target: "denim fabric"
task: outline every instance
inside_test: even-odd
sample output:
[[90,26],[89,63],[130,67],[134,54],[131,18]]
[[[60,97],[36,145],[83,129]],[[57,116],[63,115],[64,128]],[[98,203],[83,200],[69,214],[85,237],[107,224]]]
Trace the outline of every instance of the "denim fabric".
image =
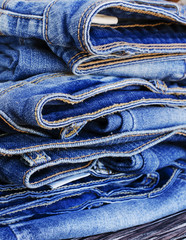
[[[78,77],[71,75],[63,75],[59,73],[54,74],[48,74],[38,75],[23,81],[15,82],[9,81],[1,84],[0,101],[1,101],[0,112],[0,129],[2,132],[19,132],[36,134],[42,136],[52,136],[56,138],[68,139],[74,137],[84,126],[87,122],[109,114],[143,106],[150,106],[154,105],[176,107],[184,107],[186,99],[186,89],[181,87],[168,87],[160,81],[155,81],[151,82],[141,79],[128,79],[116,77],[90,76]],[[169,126],[179,126],[184,125],[185,114],[185,110],[180,109],[177,113],[178,119],[174,119]],[[165,108],[160,108],[162,113],[162,117],[171,112]],[[149,128],[149,133],[153,130]]]
[[[105,204],[101,205],[99,201],[94,200],[86,202],[92,206],[81,211],[73,211],[64,213],[60,213],[60,207],[58,206],[56,213],[51,216],[46,214],[49,206],[45,205],[46,211],[44,215],[41,214],[42,211],[38,203],[37,210],[34,212],[35,216],[31,215],[30,216],[25,213],[26,221],[21,220],[18,224],[13,222],[13,218],[9,218],[9,225],[1,227],[2,231],[0,231],[0,239],[4,239],[2,235],[6,229],[6,233],[10,235],[8,239],[14,239],[15,237],[20,240],[27,238],[30,239],[64,239],[74,237],[79,237],[106,232],[114,231],[152,221],[157,219],[182,210],[185,209],[185,177],[184,173],[178,173],[176,169],[171,171],[171,168],[162,171],[163,180],[159,180],[159,184],[153,190],[146,193],[133,195],[113,196],[102,197],[101,202],[107,203],[112,202],[112,204]],[[34,208],[30,208],[30,211],[34,211]],[[22,218],[16,219],[18,222]],[[5,222],[6,218],[1,219]],[[36,192],[32,194],[36,196]],[[55,232],[51,230],[55,228]]]
[[[90,131],[96,133],[104,134],[122,132],[127,131],[152,130],[159,129],[167,127],[171,127],[175,125],[180,124],[181,125],[185,123],[186,113],[185,109],[173,108],[167,107],[148,106],[144,107],[139,107],[120,112],[114,114],[99,118],[94,121],[88,122],[85,126],[86,131]],[[179,123],[179,121],[183,121]]]
[[[44,41],[40,40],[28,39],[12,37],[6,37],[0,36],[0,82],[11,80],[20,80],[37,74],[50,72],[52,73],[61,72],[66,73],[70,71],[69,66],[60,58],[54,55]],[[104,59],[96,64],[89,64],[89,57],[85,56],[75,64],[74,64],[71,70],[77,75],[91,73],[100,73],[104,75],[108,75],[123,76],[129,78],[135,78],[137,77],[147,79],[153,79],[168,81],[179,81],[185,79],[185,55],[181,56],[164,56],[144,57],[140,59],[139,57],[134,57],[131,59],[117,59],[117,61],[112,62],[112,66],[110,66],[110,62],[107,63]],[[92,61],[101,58],[100,56],[91,56]]]
[[[83,174],[81,178],[91,175],[91,176],[107,178],[117,177],[126,177],[127,174],[134,174],[134,177],[141,174],[147,174],[155,171],[158,169],[171,165],[176,167],[183,168],[182,163],[186,160],[185,143],[183,138],[183,142],[179,140],[179,143],[174,142],[174,144],[164,142],[150,148],[146,145],[147,150],[143,150],[144,141],[127,144],[121,144],[118,146],[98,147],[89,149],[85,148],[77,148],[50,150],[30,152],[16,156],[0,156],[0,179],[4,182],[17,184],[21,186],[24,185],[29,188],[37,188],[47,184],[50,184],[58,180],[57,186],[69,181],[72,182],[79,178],[80,174]],[[140,152],[135,154],[135,151]]]
[[67,71],[65,64],[59,57],[55,56],[46,44],[42,41],[26,39],[17,38],[13,37],[6,37],[0,36],[0,82],[8,81],[19,80],[42,73],[64,72]]
[[77,237],[117,230],[151,221],[185,209],[186,132],[186,6],[161,0],[148,1],[144,0],[46,0],[42,1],[28,0],[0,0],[0,156],[0,239],[59,239]]
[[[156,61],[156,67],[160,68],[164,71],[161,65],[162,60],[169,65],[167,58],[170,58],[172,64],[176,63],[182,69],[179,73],[181,78],[185,78],[184,65],[186,49],[186,36],[185,25],[186,21],[185,12],[186,7],[165,1],[117,1],[109,0],[105,1],[91,0],[87,1],[73,0],[62,0],[38,2],[32,1],[22,1],[18,0],[14,1],[1,0],[0,29],[1,34],[6,35],[25,38],[38,38],[46,41],[51,48],[59,57],[63,58],[64,62],[72,69],[73,73],[80,74],[92,73],[104,70],[105,74],[126,76],[128,67],[131,62],[135,63],[139,61],[145,64],[146,68]],[[113,17],[118,19],[118,23],[113,25],[99,23],[95,23],[95,17],[101,14]],[[167,71],[171,72],[171,75],[176,77],[176,71],[171,70],[166,66]],[[168,78],[168,74],[164,74],[164,78]],[[145,77],[146,73],[140,76]],[[117,71],[118,66],[121,69]],[[128,77],[137,77],[137,75],[133,76]],[[127,66],[123,68],[120,67]]]

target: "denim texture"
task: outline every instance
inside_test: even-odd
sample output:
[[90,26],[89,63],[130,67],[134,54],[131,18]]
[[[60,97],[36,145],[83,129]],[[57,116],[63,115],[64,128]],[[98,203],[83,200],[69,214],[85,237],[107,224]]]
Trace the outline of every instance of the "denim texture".
[[[131,108],[136,108],[140,106],[163,105],[168,105],[174,107],[181,107],[185,106],[186,98],[186,88],[180,88],[168,87],[163,83],[156,81],[151,82],[141,79],[128,79],[116,77],[90,76],[78,77],[71,75],[69,76],[56,73],[57,74],[48,74],[38,75],[22,81],[16,82],[9,81],[1,84],[0,99],[2,103],[0,108],[1,122],[0,130],[3,132],[15,132],[15,130],[19,132],[30,133],[36,134],[42,136],[47,136],[52,134],[65,139],[71,138],[80,131],[87,121],[91,121],[95,119],[115,112],[119,112]],[[185,110],[180,110],[178,119],[174,123],[170,123],[170,126],[179,125],[184,125],[185,114]],[[159,110],[162,114],[162,119],[167,113],[167,118],[170,111],[163,108]],[[52,132],[51,129],[60,130]],[[69,126],[62,131],[60,129]],[[162,85],[165,90],[162,90]]]
[[12,37],[6,37],[0,36],[0,82],[4,82],[9,80],[11,81],[24,79],[28,77],[43,73],[65,72],[67,69],[64,62],[60,58],[53,54],[47,45],[42,41],[27,39],[18,38]]
[[160,0],[117,0],[45,0],[41,1],[29,0],[0,0],[0,210],[0,239],[21,240],[42,239],[55,240],[80,237],[121,229],[149,222],[185,209],[186,205],[185,195],[186,175],[186,39],[186,5]]
[[[164,1],[115,1],[111,0],[103,1],[96,0],[92,1],[68,0],[47,1],[41,2],[29,1],[7,1],[1,0],[0,19],[0,31],[2,35],[12,36],[22,38],[38,38],[46,42],[57,56],[63,59],[66,64],[75,74],[100,73],[130,77],[138,77],[137,72],[129,73],[128,69],[139,67],[144,65],[145,72],[141,73],[140,77],[144,78],[148,76],[152,79],[158,76],[162,79],[173,78],[185,78],[185,55],[186,51],[185,10],[185,5],[180,5]],[[118,21],[117,25],[106,25],[94,23],[94,19],[99,14],[103,14],[109,16],[117,17]],[[148,68],[152,66],[162,70],[152,76]],[[168,66],[176,64],[178,67],[176,71]],[[161,65],[164,61],[164,66]]]
[[[9,239],[15,239],[15,236],[21,240],[26,238],[31,239],[62,239],[85,236],[106,232],[114,231],[152,221],[162,217],[185,209],[185,178],[183,173],[179,175],[177,172],[177,177],[172,176],[171,184],[170,179],[166,182],[160,184],[160,186],[147,194],[146,193],[138,195],[134,198],[125,196],[121,197],[105,197],[101,199],[104,201],[112,202],[112,204],[106,204],[96,207],[96,205],[100,205],[96,202],[92,201],[92,207],[81,211],[73,211],[65,213],[61,213],[57,212],[56,214],[46,216],[46,213],[35,219],[34,218],[20,221],[19,223],[9,222],[9,224],[1,227],[0,236],[3,240],[3,233],[10,234]],[[171,175],[171,171],[167,171],[167,175]],[[89,227],[91,223],[94,227]],[[27,219],[30,215],[26,215]],[[52,229],[57,229],[54,231],[50,230]],[[144,217],[139,217],[139,215]]]
[[98,177],[108,178],[124,176],[133,174],[137,175],[150,173],[156,171],[156,170],[170,165],[176,167],[183,168],[182,163],[186,160],[185,143],[183,139],[177,143],[170,143],[170,138],[168,142],[163,142],[150,147],[146,144],[146,151],[139,147],[145,144],[142,142],[138,142],[105,147],[97,147],[90,149],[85,148],[75,149],[71,148],[66,150],[65,149],[49,150],[33,152],[28,152],[23,154],[11,156],[0,156],[0,179],[4,182],[16,184],[22,186],[24,185],[29,188],[37,188],[42,186],[62,179],[63,181],[70,176],[73,176],[72,181],[82,173]]

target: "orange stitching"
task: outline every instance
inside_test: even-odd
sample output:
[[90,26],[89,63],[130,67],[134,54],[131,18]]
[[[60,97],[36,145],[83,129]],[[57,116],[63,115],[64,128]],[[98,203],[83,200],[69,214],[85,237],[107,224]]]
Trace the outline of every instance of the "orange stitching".
[[48,22],[49,12],[51,8],[58,0],[55,0],[49,7],[46,13],[46,17],[45,30],[45,37],[48,42],[48,43],[52,44],[53,43],[49,40],[48,35]]
[[[13,151],[28,150],[33,148],[34,147],[42,147],[40,146],[45,147],[53,145],[50,143],[45,143],[47,144],[36,145],[28,147],[25,147],[13,149],[9,149],[9,151]],[[64,145],[78,143],[82,143],[89,142],[90,140],[92,141],[92,139],[88,139],[85,140],[76,141],[70,142],[59,142],[53,143],[56,145],[54,146],[59,145],[59,146],[63,144]],[[131,135],[129,134],[121,137],[124,138],[134,137],[143,136],[148,136],[160,134],[161,133],[153,133],[137,134],[131,134]],[[178,132],[177,132],[173,134],[177,135],[175,134],[177,134],[186,136],[186,133]],[[108,138],[108,136],[104,137],[98,138],[95,138],[93,140],[97,140],[98,139],[98,140]],[[5,155],[9,156],[10,155],[11,157],[11,154],[7,154],[1,153],[4,157]],[[112,137],[117,135],[121,135],[119,134],[113,134]],[[165,134],[165,136],[169,134],[169,132]],[[181,129],[178,130],[181,131]],[[65,148],[64,146],[63,148]]]
[[[61,174],[62,174],[75,171],[83,169],[91,165],[93,161],[92,160],[87,163],[89,164],[84,165],[84,166],[73,169],[71,169],[60,172],[57,173],[47,177],[35,182],[29,184],[33,184],[31,185],[36,184],[42,182],[48,179],[52,178]],[[31,169],[30,169],[27,171],[26,172],[23,177],[23,183],[25,186],[25,180],[26,176],[28,173],[29,172],[33,169],[35,169],[33,168]]]
[[186,48],[186,43],[180,43],[182,44],[176,43],[168,44],[164,43],[166,44],[142,44],[132,43],[121,41],[119,42],[114,42],[102,45],[95,46],[93,47],[97,50],[106,50],[114,47],[117,46],[127,45],[137,47],[135,46],[142,48],[154,48],[159,49],[164,48],[168,49],[177,48],[179,47]]
[[31,153],[26,153],[26,154],[29,158],[30,159],[37,165],[36,159],[37,160],[38,159],[38,155],[34,160],[32,157],[30,154]]
[[72,63],[71,68],[72,70],[72,68],[76,62],[80,59],[84,58],[85,57],[89,57],[91,55],[87,54],[87,56],[83,55],[85,56],[81,56],[79,57]]
[[47,161],[46,156],[42,154],[43,153],[36,151],[38,152],[34,152],[36,153],[36,158],[33,158],[30,153],[26,153],[26,155],[29,155],[27,156],[31,159],[30,160],[34,161],[34,162],[37,166],[38,164],[37,160],[42,158],[43,159],[44,159],[46,163]]
[[[13,214],[14,213],[23,211],[29,209],[43,206],[47,206],[53,204],[62,200],[66,198],[78,196],[82,194],[83,193],[78,193],[80,194],[72,194],[69,196],[62,197],[56,200],[51,201],[49,202],[37,204],[33,206],[28,206],[25,208],[12,211],[12,213],[10,210],[9,214]],[[149,192],[141,194],[135,194],[135,196],[143,196],[147,195],[147,196],[155,192],[161,191],[167,186],[174,176],[176,174],[177,170],[178,169],[172,168],[174,171],[171,177],[166,184],[162,186],[162,188],[155,189]],[[134,194],[132,195],[132,194],[130,195],[121,197],[117,197],[113,198],[109,197],[108,198],[100,197],[100,199],[117,199],[126,198],[131,196],[134,196]],[[70,208],[68,209],[74,209],[84,204],[81,204]],[[124,177],[122,176],[123,177],[112,178],[115,179],[121,179]],[[3,208],[5,209],[1,209],[1,211],[4,210],[9,209],[7,208]],[[6,215],[6,213],[5,213],[1,215]],[[101,182],[100,180],[99,182]],[[105,179],[104,180],[105,182]]]
[[[88,113],[87,113],[73,117],[70,117],[54,121],[50,121],[43,119],[44,122],[49,123],[61,123],[71,119],[71,120],[76,118],[78,117],[91,116],[97,114],[106,110],[109,110],[116,107],[120,107],[135,103],[144,102],[146,102],[154,100],[156,104],[157,100],[160,100],[164,102],[164,103],[161,104],[166,104],[167,102],[165,101],[170,101],[175,102],[181,101],[177,99],[171,99],[169,98],[165,99],[161,99],[155,98],[157,99],[153,99],[149,98],[151,99],[142,99],[129,102],[125,103],[117,104],[112,105],[105,108],[100,109],[94,112]],[[36,121],[39,126],[43,128],[50,129],[50,127],[48,127],[41,125],[38,119],[37,113],[37,109],[35,109],[35,115]],[[186,102],[186,100],[182,100],[182,102]],[[35,107],[38,108],[39,103],[38,101],[38,105]],[[84,101],[82,100],[77,103]]]
[[[151,11],[147,11],[136,9],[132,9],[129,7],[115,6],[115,8],[118,8],[125,11],[126,10],[130,12],[134,12],[146,14],[160,17],[166,19],[170,19],[174,21],[175,21],[174,18],[169,17],[159,13],[155,13]],[[88,9],[94,5],[94,7],[96,7],[103,2],[105,1],[101,1],[94,4],[90,5],[85,11],[82,15],[79,22],[78,31],[78,39],[82,48],[85,50],[81,41],[80,35],[80,31],[79,31],[82,18],[86,11],[88,11]],[[87,19],[89,12],[92,10],[90,10],[86,16],[85,16],[83,28],[82,35],[82,39],[85,46],[87,49],[87,45],[86,47],[84,36],[85,36],[85,25],[86,17]]]
[[3,118],[1,114],[0,117],[9,127],[10,127],[15,130],[19,132],[26,133],[30,133],[27,131],[25,131],[18,129],[12,125],[5,119],[4,120],[4,116]]
[[92,24],[90,25],[94,27],[107,28],[114,28],[112,29],[119,28],[127,28],[142,27],[153,27],[161,25],[171,25],[176,24],[176,25],[179,23],[169,22],[171,23],[160,22],[159,23],[151,24],[139,24],[123,25],[110,25],[96,24]]
[[[37,104],[34,112],[35,114],[35,118],[39,126],[43,128],[45,126],[40,125],[37,114],[38,107],[40,103],[46,96],[44,96],[39,100]],[[61,101],[71,104],[79,103],[84,101],[84,99],[77,101],[79,100],[73,101],[73,102],[67,99],[60,98],[56,98],[52,100],[56,100]],[[95,92],[101,89],[104,89],[105,86],[100,86],[102,87],[95,88],[92,90],[88,92],[83,93],[78,95],[74,95],[73,97],[81,97],[85,95],[89,94],[93,92]],[[115,87],[115,84],[111,83],[112,84],[108,84],[107,87],[114,86],[115,88],[113,89],[115,90],[123,88],[123,86]],[[71,118],[66,118],[66,120],[51,121],[51,122],[55,123],[56,122],[62,122],[75,117],[69,117]],[[153,90],[154,89],[149,86],[145,85],[145,87],[149,88],[152,92]],[[119,84],[124,83],[125,83],[125,80],[123,81],[118,82]],[[141,100],[136,100],[131,102],[130,103],[131,103],[140,101]],[[63,94],[66,96],[71,96],[73,95],[67,94]],[[109,109],[109,107],[105,108],[104,108],[101,110],[108,109]],[[123,104],[122,103],[120,104],[115,104],[119,106]],[[46,122],[50,123],[50,121],[44,120]],[[111,108],[116,105],[112,105],[114,106],[110,106]],[[131,82],[134,79],[130,79]],[[150,99],[146,99],[146,101],[148,100],[152,100]],[[124,103],[125,105],[129,103],[125,103]],[[46,95],[49,96],[50,96],[50,94]],[[168,100],[172,100],[170,99],[165,99]],[[93,114],[95,113],[91,113],[89,114]],[[98,111],[100,111],[99,109]],[[83,116],[82,114],[81,116]],[[137,86],[137,83],[136,84]]]
[[76,54],[72,57],[70,59],[67,64],[68,66],[72,60],[77,56],[84,53],[84,54],[88,55],[86,54],[90,55],[87,53],[82,51]]
[[9,92],[13,89],[21,87],[27,84],[34,83],[32,84],[36,84],[47,79],[48,77],[51,78],[57,77],[59,76],[63,76],[63,74],[57,73],[53,74],[51,74],[36,78],[36,79],[29,81],[21,81],[21,83],[16,84],[9,87],[1,92],[0,91],[0,96],[4,95],[5,93]]
[[76,122],[75,125],[72,131],[66,134],[65,135],[66,139],[67,138],[71,136],[75,133],[77,134],[78,129],[82,126],[76,126]]
[[[107,62],[114,61],[113,65],[116,61],[117,63],[122,62],[131,62],[140,60],[153,59],[165,57],[178,56],[185,56],[185,54],[177,53],[169,54],[153,53],[149,53],[147,54],[141,54],[134,56],[129,57],[131,58],[125,59],[127,58],[122,59],[112,58],[103,59],[99,59],[95,61],[80,64],[81,67],[78,67],[78,69],[83,69],[83,68],[87,69],[87,68],[83,66],[89,66],[89,68],[92,67],[88,65],[92,64],[93,65],[102,63],[103,61],[104,63]],[[100,66],[104,66],[105,64],[103,65],[98,65]],[[73,64],[76,62],[75,60]],[[167,62],[167,59],[166,60]]]
[[117,6],[115,7],[125,11],[126,10],[128,10],[130,12],[136,12],[141,14],[141,13],[143,14],[155,16],[162,18],[171,20],[175,21],[175,19],[171,17],[165,15],[161,13],[156,13],[152,11],[149,11],[137,9],[132,9],[129,7]]
[[95,6],[104,1],[101,1],[96,4],[94,3],[89,6],[82,14],[79,21],[78,28],[78,40],[83,50],[85,51],[85,49],[82,44],[80,36],[80,27],[82,19],[86,12],[87,10],[88,12],[88,9],[95,5]]

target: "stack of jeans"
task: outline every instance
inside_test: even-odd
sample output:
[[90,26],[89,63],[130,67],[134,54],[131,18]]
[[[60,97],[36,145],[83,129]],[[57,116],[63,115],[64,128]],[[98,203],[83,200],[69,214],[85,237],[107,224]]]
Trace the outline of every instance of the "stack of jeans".
[[52,240],[82,237],[126,228],[149,222],[186,209],[186,140],[186,6],[161,0],[121,0],[117,1],[113,0],[0,0],[0,111],[0,239],[19,240],[31,239]]

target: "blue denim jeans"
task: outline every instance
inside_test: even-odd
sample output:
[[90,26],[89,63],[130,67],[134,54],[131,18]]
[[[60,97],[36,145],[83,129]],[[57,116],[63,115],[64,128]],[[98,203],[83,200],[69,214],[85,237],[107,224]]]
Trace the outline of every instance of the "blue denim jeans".
[[[82,63],[80,68],[78,61],[77,66],[72,69],[60,58],[54,54],[43,40],[38,40],[14,37],[0,36],[0,82],[11,80],[21,80],[31,76],[43,73],[57,73],[55,72],[67,73],[72,70],[75,74],[100,73],[103,75],[110,75],[121,76],[129,78],[142,78],[150,80],[176,81],[185,80],[185,55],[179,56],[154,57],[147,60],[133,57],[133,61],[122,60],[122,64],[117,61],[112,62],[113,67],[106,68],[106,64],[93,65],[91,69],[87,64],[83,67]],[[84,61],[88,57],[83,57]]]
[[7,183],[20,185],[29,188],[37,188],[46,185],[53,187],[59,186],[69,182],[73,182],[81,178],[84,178],[88,176],[93,176],[96,178],[100,178],[110,179],[119,177],[124,179],[130,176],[130,179],[135,179],[143,174],[152,173],[157,170],[170,165],[175,167],[184,168],[184,162],[186,159],[185,138],[175,136],[169,138],[165,141],[158,144],[156,142],[154,146],[152,146],[144,141],[137,141],[130,143],[117,144],[105,147],[77,148],[71,148],[63,149],[58,147],[58,149],[37,151],[33,152],[28,148],[26,153],[22,154],[22,150],[17,150],[20,154],[9,156],[10,155],[0,157],[0,180]]
[[[60,203],[60,199],[54,197],[46,199],[50,196],[50,192],[45,192],[46,196],[39,192],[30,192],[19,189],[16,190],[20,192],[17,195],[15,187],[13,198],[15,198],[14,207],[10,212],[11,205],[8,209],[1,210],[2,215],[1,222],[7,226],[1,225],[0,232],[0,239],[4,239],[4,236],[11,240],[17,239],[22,240],[26,238],[31,240],[38,239],[54,240],[86,236],[107,232],[114,231],[149,222],[185,209],[186,206],[185,195],[186,184],[185,179],[185,174],[176,169],[170,168],[165,168],[158,174],[159,176],[158,184],[151,190],[139,193],[130,193],[131,189],[127,189],[127,185],[124,189],[121,188],[119,192],[110,191],[104,197],[103,194],[106,190],[102,191],[102,197],[98,199],[92,196],[92,200],[88,200],[86,195],[82,196],[87,204],[78,206],[85,209],[79,211],[72,207],[70,211],[64,212],[62,210],[63,206],[68,206],[70,202],[72,205],[72,200],[68,202],[68,198],[63,198],[63,201],[67,203],[65,204]],[[21,209],[20,205],[16,205],[16,201],[18,202],[31,196],[36,205],[35,207],[28,204]],[[8,194],[5,199],[2,197],[7,202],[10,189],[13,191],[13,187],[7,185],[7,193],[6,190],[6,186],[3,186],[4,195]],[[78,197],[78,193],[74,198],[73,203],[79,204]],[[20,197],[21,191],[23,192],[24,198]],[[98,194],[98,190],[94,192],[94,196]],[[122,183],[118,183],[118,187],[123,184]],[[43,212],[42,205],[43,204],[44,211]],[[89,196],[91,195],[89,191]]]
[[0,82],[18,80],[23,80],[28,77],[36,75],[42,73],[46,73],[63,72],[67,71],[66,64],[50,50],[46,43],[42,41],[31,39],[25,39],[13,37],[6,37],[0,36]]
[[[165,1],[129,1],[123,0],[117,1],[81,0],[57,0],[55,1],[47,0],[43,2],[27,1],[14,1],[0,0],[0,31],[2,35],[12,36],[22,38],[37,38],[46,42],[57,56],[59,56],[75,74],[98,73],[131,77],[140,77],[144,78],[148,76],[152,79],[157,78],[157,75],[162,75],[162,79],[175,78],[180,79],[185,77],[186,33],[185,27],[186,19],[184,14],[186,7]],[[101,15],[117,19],[117,23],[112,24],[98,22],[94,20]],[[150,70],[152,66],[156,69],[160,70],[152,75]],[[174,66],[175,63],[176,68],[170,68],[170,65]],[[140,66],[144,65],[143,73]],[[133,69],[132,74],[128,69]],[[141,75],[135,75],[140,72]]]
[[[176,129],[185,124],[185,108],[186,96],[186,90],[184,87],[170,86],[160,81],[149,81],[142,79],[132,79],[106,76],[108,77],[93,75],[80,77],[72,75],[62,75],[60,72],[55,74],[47,74],[37,75],[22,81],[15,82],[9,81],[1,84],[0,99],[1,103],[0,110],[0,129],[2,133],[6,132],[11,133],[19,132],[24,133],[29,133],[41,136],[48,136],[56,138],[61,138],[67,141],[73,137],[85,139],[92,138],[86,133],[76,136],[87,123],[104,116],[125,111],[122,115],[121,119],[126,116],[129,125],[124,127],[121,126],[120,132],[126,132],[127,128],[135,131],[146,130],[146,134],[155,131],[160,133],[165,128],[171,128]],[[151,124],[152,113],[156,124]],[[146,114],[146,119],[142,118],[144,113]],[[133,126],[135,121],[138,126]],[[161,106],[169,106],[167,108]]]

